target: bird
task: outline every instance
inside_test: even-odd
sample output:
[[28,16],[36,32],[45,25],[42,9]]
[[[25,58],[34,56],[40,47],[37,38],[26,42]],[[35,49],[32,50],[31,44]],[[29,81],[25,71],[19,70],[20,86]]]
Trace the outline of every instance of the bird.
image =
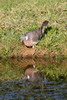
[[40,27],[34,30],[27,32],[24,34],[20,36],[21,43],[22,41],[26,47],[30,47],[34,48],[34,44],[35,46],[37,44],[40,39],[41,41],[41,39],[44,35],[44,31],[45,31],[47,24],[48,26],[49,21],[45,20]]

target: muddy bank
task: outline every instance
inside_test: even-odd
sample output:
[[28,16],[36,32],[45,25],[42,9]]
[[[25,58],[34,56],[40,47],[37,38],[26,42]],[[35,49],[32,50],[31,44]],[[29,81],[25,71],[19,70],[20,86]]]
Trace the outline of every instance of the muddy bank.
[[47,48],[42,49],[30,48],[18,46],[16,49],[14,49],[11,55],[11,57],[15,58],[18,57],[26,58],[29,57],[40,57],[49,56],[53,57],[58,55],[58,52],[56,51],[51,52],[46,49]]
[[[7,57],[5,56],[9,57],[8,56],[11,58],[28,58],[31,57],[29,58],[35,57],[33,58],[38,57],[55,57],[59,56],[66,57],[66,51],[62,52],[64,53],[59,54],[59,52],[57,50],[51,51],[46,48],[39,48],[41,49],[33,48],[28,48],[24,46],[15,46],[13,50],[9,53],[6,53],[2,52],[2,54],[0,51],[0,58]],[[5,49],[6,51],[6,47],[4,46],[0,46],[1,48],[0,49],[1,51],[5,51],[6,52]]]

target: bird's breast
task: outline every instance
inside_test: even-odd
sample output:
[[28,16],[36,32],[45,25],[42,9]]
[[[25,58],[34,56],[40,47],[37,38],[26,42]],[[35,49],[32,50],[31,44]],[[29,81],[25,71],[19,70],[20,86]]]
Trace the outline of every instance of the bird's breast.
[[25,40],[23,41],[26,46],[32,46],[36,44],[37,44],[37,42],[28,40]]

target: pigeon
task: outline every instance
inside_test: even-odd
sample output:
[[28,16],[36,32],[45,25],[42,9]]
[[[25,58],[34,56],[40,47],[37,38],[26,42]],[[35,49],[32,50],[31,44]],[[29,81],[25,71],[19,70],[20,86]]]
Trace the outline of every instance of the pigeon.
[[27,47],[33,47],[34,49],[34,45],[36,45],[37,44],[39,40],[41,40],[44,35],[44,31],[45,31],[47,24],[48,26],[49,21],[45,20],[40,27],[36,29],[25,33],[26,34],[21,35],[20,39],[22,43],[23,40],[24,45]]

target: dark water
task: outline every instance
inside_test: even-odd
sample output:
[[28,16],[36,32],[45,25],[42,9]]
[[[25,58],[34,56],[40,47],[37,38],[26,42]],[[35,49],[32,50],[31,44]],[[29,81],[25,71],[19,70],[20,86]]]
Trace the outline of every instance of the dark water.
[[67,84],[65,83],[59,82],[61,83],[58,82],[56,82],[52,81],[48,82],[44,83],[46,82],[44,81],[40,83],[36,83],[27,81],[25,82],[21,80],[22,81],[17,81],[19,80],[15,81],[5,82],[0,83],[0,100],[67,100]]
[[[59,66],[65,67],[65,71],[67,67],[66,60],[58,62],[53,60],[47,61],[41,59],[40,61],[40,59],[37,61],[38,60],[34,61],[30,61],[30,62],[26,60],[26,61],[21,60],[20,62],[18,61],[13,61],[13,59],[10,63],[10,61],[1,61],[0,66],[0,81],[1,79],[0,84],[0,100],[67,100],[67,81],[65,81],[64,82],[63,77],[59,78],[59,80],[51,80],[47,75],[45,76],[43,72],[47,73],[46,72],[48,71],[49,73],[50,68],[54,71],[53,68],[55,67],[59,68]],[[44,69],[38,69],[45,66],[46,67],[48,67],[48,70],[46,71],[42,70]],[[50,67],[49,68],[49,65],[52,66]],[[23,75],[21,74],[22,72],[23,74]],[[23,76],[22,77],[22,78],[19,77]],[[61,75],[61,72],[59,72],[60,73]],[[35,67],[34,65],[35,63]],[[60,71],[60,69],[58,70]]]

